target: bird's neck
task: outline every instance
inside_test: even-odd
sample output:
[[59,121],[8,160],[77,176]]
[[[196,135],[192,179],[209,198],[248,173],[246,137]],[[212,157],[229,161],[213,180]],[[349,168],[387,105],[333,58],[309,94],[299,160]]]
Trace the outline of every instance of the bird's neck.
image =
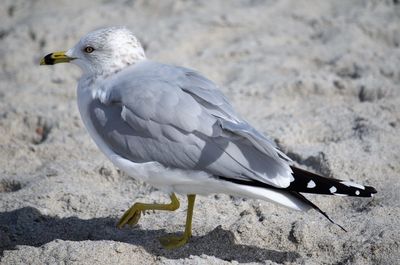
[[104,79],[114,74],[115,74],[128,67],[136,64],[146,60],[146,58],[144,54],[143,55],[139,54],[135,54],[133,55],[119,58],[101,69],[97,72],[93,74],[94,78],[94,79],[101,78],[99,79]]

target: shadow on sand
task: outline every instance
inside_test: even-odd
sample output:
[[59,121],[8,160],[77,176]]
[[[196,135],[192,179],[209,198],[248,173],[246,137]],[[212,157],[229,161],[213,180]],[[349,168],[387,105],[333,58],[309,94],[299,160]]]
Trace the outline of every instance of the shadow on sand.
[[195,236],[191,239],[190,243],[179,249],[173,250],[164,250],[156,239],[166,234],[164,230],[141,230],[137,228],[127,229],[116,229],[116,220],[112,218],[96,218],[85,220],[76,217],[60,218],[52,217],[41,214],[37,209],[30,207],[26,207],[13,211],[0,213],[0,258],[5,250],[12,250],[18,245],[40,246],[57,239],[72,241],[83,241],[90,240],[94,241],[105,240],[128,243],[134,245],[140,245],[149,253],[171,259],[187,258],[191,255],[200,255],[204,254],[228,261],[235,260],[241,263],[268,260],[278,263],[293,262],[300,257],[298,253],[294,252],[284,252],[265,249],[254,246],[241,245],[235,244],[233,233],[218,227],[204,236]]

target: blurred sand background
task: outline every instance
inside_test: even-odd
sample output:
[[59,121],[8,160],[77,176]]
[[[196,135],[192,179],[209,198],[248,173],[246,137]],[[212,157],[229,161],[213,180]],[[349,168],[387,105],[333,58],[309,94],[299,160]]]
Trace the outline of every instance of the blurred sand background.
[[[99,1],[1,0],[0,7],[0,264],[345,264],[398,264],[400,260],[400,183],[400,1],[379,0],[329,1],[269,1],[253,0],[231,1],[153,1],[137,0]],[[85,34],[95,28],[124,24],[137,35],[144,45],[149,59],[195,68],[219,84],[240,114],[261,131],[271,136],[289,156],[305,168],[333,177],[351,180],[376,187],[378,194],[372,199],[365,199],[322,196],[307,196],[350,231],[346,234],[314,211],[299,213],[265,202],[219,194],[198,199],[195,208],[192,241],[181,249],[171,251],[163,250],[157,238],[163,235],[183,231],[186,212],[186,198],[182,195],[181,208],[175,213],[158,212],[144,216],[136,227],[119,230],[114,226],[122,213],[135,201],[152,202],[168,202],[168,196],[119,172],[98,150],[83,127],[76,105],[75,91],[80,72],[76,66],[64,64],[51,67],[38,66],[39,59],[48,52],[69,49]]]

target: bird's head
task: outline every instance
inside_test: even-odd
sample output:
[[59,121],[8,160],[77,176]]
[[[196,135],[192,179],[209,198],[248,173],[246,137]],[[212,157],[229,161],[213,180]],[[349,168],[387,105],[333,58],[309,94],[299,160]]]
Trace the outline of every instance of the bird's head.
[[93,75],[108,75],[119,71],[129,65],[134,64],[146,58],[144,51],[140,43],[131,31],[123,27],[111,27],[97,30],[89,33],[85,36],[72,48],[67,51],[57,52],[51,53],[42,58],[40,62],[41,65],[52,65],[58,63],[71,62],[77,65],[83,70],[84,74]]

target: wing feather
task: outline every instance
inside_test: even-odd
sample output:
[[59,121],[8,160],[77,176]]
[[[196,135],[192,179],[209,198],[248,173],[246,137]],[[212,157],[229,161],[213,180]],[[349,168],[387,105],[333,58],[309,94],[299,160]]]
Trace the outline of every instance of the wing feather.
[[[105,81],[98,98],[101,103],[96,105],[92,112],[102,114],[93,116],[99,131],[106,131],[103,137],[111,138],[106,142],[114,142],[113,150],[135,161],[157,161],[168,167],[203,170],[213,175],[218,175],[237,179],[248,180],[254,179],[278,187],[288,187],[292,179],[291,170],[287,162],[276,148],[274,143],[257,131],[237,115],[225,97],[212,82],[193,71],[185,68],[171,66],[148,61],[122,71],[109,80]],[[113,128],[103,128],[108,121],[113,120]],[[115,108],[120,108],[120,117],[115,117]],[[115,123],[120,123],[124,130],[115,129]],[[111,116],[110,108],[114,108]],[[102,117],[106,122],[100,120]]]

